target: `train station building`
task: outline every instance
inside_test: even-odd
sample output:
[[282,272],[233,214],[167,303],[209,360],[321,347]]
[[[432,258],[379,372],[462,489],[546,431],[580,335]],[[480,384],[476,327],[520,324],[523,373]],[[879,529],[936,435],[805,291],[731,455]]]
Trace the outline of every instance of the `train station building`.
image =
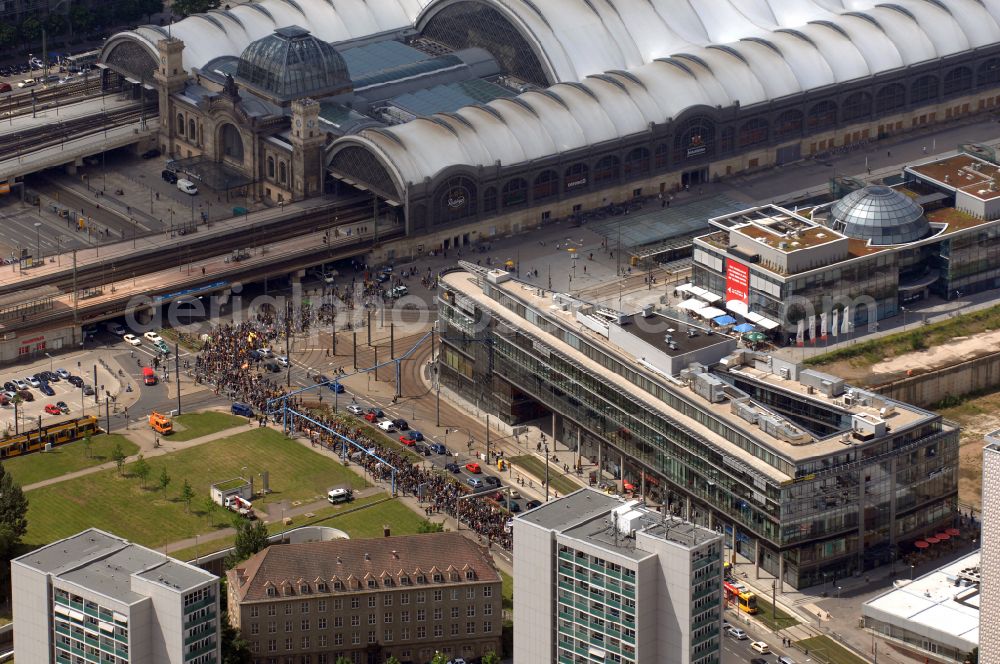
[[[996,108],[1000,102],[1000,8],[970,0],[878,2],[833,0],[738,3],[732,0],[633,3],[617,0],[597,6],[582,0],[555,4],[513,0],[388,0],[358,7],[339,0],[267,0],[187,18],[167,28],[146,25],[111,37],[103,49],[106,67],[134,81],[154,81],[160,97],[161,145],[172,158],[197,157],[235,169],[252,182],[256,197],[276,202],[328,192],[372,196],[428,251],[530,227],[580,212],[797,160],[834,148],[879,139]],[[308,36],[291,26],[307,26]]]

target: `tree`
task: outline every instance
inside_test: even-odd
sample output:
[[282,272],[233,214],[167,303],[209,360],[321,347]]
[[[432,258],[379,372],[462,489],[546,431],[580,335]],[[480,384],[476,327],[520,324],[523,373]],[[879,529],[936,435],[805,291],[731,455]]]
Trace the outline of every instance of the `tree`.
[[87,33],[93,26],[93,17],[90,10],[79,4],[74,4],[70,7],[69,14],[69,20],[74,32],[81,33]]
[[62,35],[66,32],[68,27],[66,18],[63,14],[52,12],[47,15],[44,20],[44,26],[50,38],[54,36]]
[[191,14],[203,13],[211,9],[218,8],[220,4],[219,0],[175,0],[172,4],[172,10],[182,16],[187,16]]
[[394,656],[390,655],[386,660],[385,664],[401,664],[399,660]]
[[0,463],[0,557],[8,561],[8,556],[14,551],[27,529],[26,515],[28,507],[28,501],[20,487],[14,480],[13,476],[7,473],[4,467]]
[[234,521],[236,533],[233,551],[227,557],[225,562],[227,569],[231,569],[241,562],[249,558],[269,545],[267,528],[265,524],[258,520],[253,521],[240,517]]
[[91,456],[91,447],[92,441],[90,435],[84,437],[82,442],[85,450],[85,455],[88,460]]
[[190,508],[191,502],[195,495],[193,490],[188,480],[185,478],[182,488],[180,497],[185,503],[187,512],[190,512]]
[[501,660],[498,654],[494,651],[488,651],[481,659],[481,664],[500,664]]
[[0,48],[6,48],[14,45],[17,40],[17,31],[15,27],[5,23],[0,23]]
[[443,523],[432,522],[428,520],[424,520],[418,525],[417,532],[420,533],[435,533],[444,531]]
[[112,451],[111,455],[116,465],[119,476],[123,474],[126,457],[124,450],[120,442],[117,442]]
[[146,481],[150,474],[151,470],[149,465],[142,454],[140,454],[134,464],[133,471],[135,475],[139,478],[141,487],[145,488]]
[[335,664],[352,664],[351,660],[343,656],[340,656],[336,659]]
[[437,651],[431,661],[431,664],[447,664],[448,658],[444,654],[439,651]]
[[165,465],[161,470],[158,481],[161,490],[165,492],[167,488],[171,481],[171,477],[168,475]]
[[27,18],[21,23],[20,30],[21,36],[29,43],[33,43],[41,37],[42,26],[38,19],[32,16]]

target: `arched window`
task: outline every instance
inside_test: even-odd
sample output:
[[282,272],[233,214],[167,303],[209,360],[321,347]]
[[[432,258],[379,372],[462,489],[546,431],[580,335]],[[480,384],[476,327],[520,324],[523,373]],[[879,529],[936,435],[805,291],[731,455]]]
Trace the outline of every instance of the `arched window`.
[[287,169],[286,162],[282,161],[279,161],[278,166],[278,178],[279,182],[283,184],[287,182]]
[[978,66],[977,75],[977,86],[981,87],[993,85],[1000,83],[1000,58],[990,58]]
[[275,162],[273,156],[268,155],[267,160],[267,177],[271,178],[275,178]]
[[667,143],[661,143],[656,146],[654,153],[654,168],[657,170],[663,170],[668,168],[669,162],[669,147]]
[[761,144],[767,142],[768,136],[768,125],[767,121],[761,118],[753,118],[744,123],[739,130],[738,143],[740,148],[744,148]]
[[176,125],[178,134],[184,135],[185,131],[185,122],[183,114],[178,113],[176,117]]
[[939,82],[937,77],[932,75],[925,75],[916,79],[911,87],[911,103],[916,104],[924,102],[937,100],[939,93]]
[[626,155],[623,168],[625,178],[629,179],[646,175],[650,173],[650,151],[644,147],[637,147],[632,150]]
[[903,108],[906,104],[906,90],[905,86],[899,83],[893,83],[883,87],[877,92],[875,102],[875,114],[882,115]]
[[542,201],[553,197],[558,194],[558,174],[553,170],[544,170],[535,178],[532,196],[535,202]]
[[714,122],[705,116],[697,116],[684,121],[676,130],[674,142],[674,159],[675,165],[687,159],[691,159],[713,155],[715,151],[715,136],[716,130]]
[[564,191],[572,191],[577,189],[586,188],[588,183],[589,169],[586,163],[578,162],[567,168],[564,174]]
[[526,180],[522,178],[515,178],[505,183],[501,191],[502,207],[505,209],[522,205],[527,202],[527,197],[528,185]]
[[947,72],[944,77],[943,86],[943,95],[950,96],[972,89],[972,79],[973,75],[970,67],[960,66]]
[[188,122],[188,137],[193,141],[197,141],[197,129],[195,120],[192,117]]
[[489,187],[484,191],[483,202],[484,213],[494,213],[497,209],[497,191],[496,187]]
[[231,158],[237,161],[242,162],[244,158],[244,153],[242,137],[239,132],[233,124],[228,123],[222,126],[221,132],[222,156]]
[[724,127],[720,132],[720,151],[723,153],[731,153],[735,148],[735,137],[736,135],[734,127]]
[[800,110],[794,109],[790,109],[779,115],[775,123],[774,130],[775,139],[779,139],[801,135],[803,127],[804,114]]
[[594,167],[594,182],[599,183],[619,180],[620,174],[620,161],[616,156],[608,155],[599,160]]
[[477,189],[474,181],[468,177],[458,176],[450,179],[440,186],[435,197],[435,216],[434,221],[438,223],[455,221],[477,215]]
[[808,112],[807,117],[807,127],[811,130],[819,130],[834,126],[837,121],[837,105],[833,101],[827,100],[813,105]]
[[871,115],[871,95],[866,92],[859,91],[848,96],[844,102],[842,112],[842,121],[848,122],[866,118]]

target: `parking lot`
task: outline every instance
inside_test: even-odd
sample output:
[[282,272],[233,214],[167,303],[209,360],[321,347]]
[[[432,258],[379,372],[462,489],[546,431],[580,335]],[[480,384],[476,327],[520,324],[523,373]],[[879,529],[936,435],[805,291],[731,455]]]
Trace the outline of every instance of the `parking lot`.
[[[45,425],[98,412],[98,400],[102,408],[106,399],[117,398],[127,381],[121,380],[92,355],[80,353],[73,356],[63,356],[9,369],[0,373],[0,427],[12,434],[16,431],[32,430]],[[15,425],[15,409],[17,418]]]

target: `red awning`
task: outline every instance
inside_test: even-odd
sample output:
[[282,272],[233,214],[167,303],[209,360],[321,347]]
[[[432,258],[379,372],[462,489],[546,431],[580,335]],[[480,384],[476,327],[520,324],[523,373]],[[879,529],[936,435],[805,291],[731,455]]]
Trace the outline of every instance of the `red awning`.
[[939,539],[933,536],[929,537],[926,537],[925,540],[928,544],[935,544],[939,543]]
[[947,533],[943,532],[935,535],[935,538],[939,540],[940,541],[946,541],[950,539],[950,537]]
[[959,529],[955,528],[950,528],[945,531],[948,535],[957,537],[961,534]]
[[625,481],[627,482],[623,482],[623,486],[625,490],[632,491],[634,491],[635,487],[632,483]]
[[914,542],[914,546],[919,549],[925,549],[929,547],[930,546],[927,541],[922,540],[918,540]]

